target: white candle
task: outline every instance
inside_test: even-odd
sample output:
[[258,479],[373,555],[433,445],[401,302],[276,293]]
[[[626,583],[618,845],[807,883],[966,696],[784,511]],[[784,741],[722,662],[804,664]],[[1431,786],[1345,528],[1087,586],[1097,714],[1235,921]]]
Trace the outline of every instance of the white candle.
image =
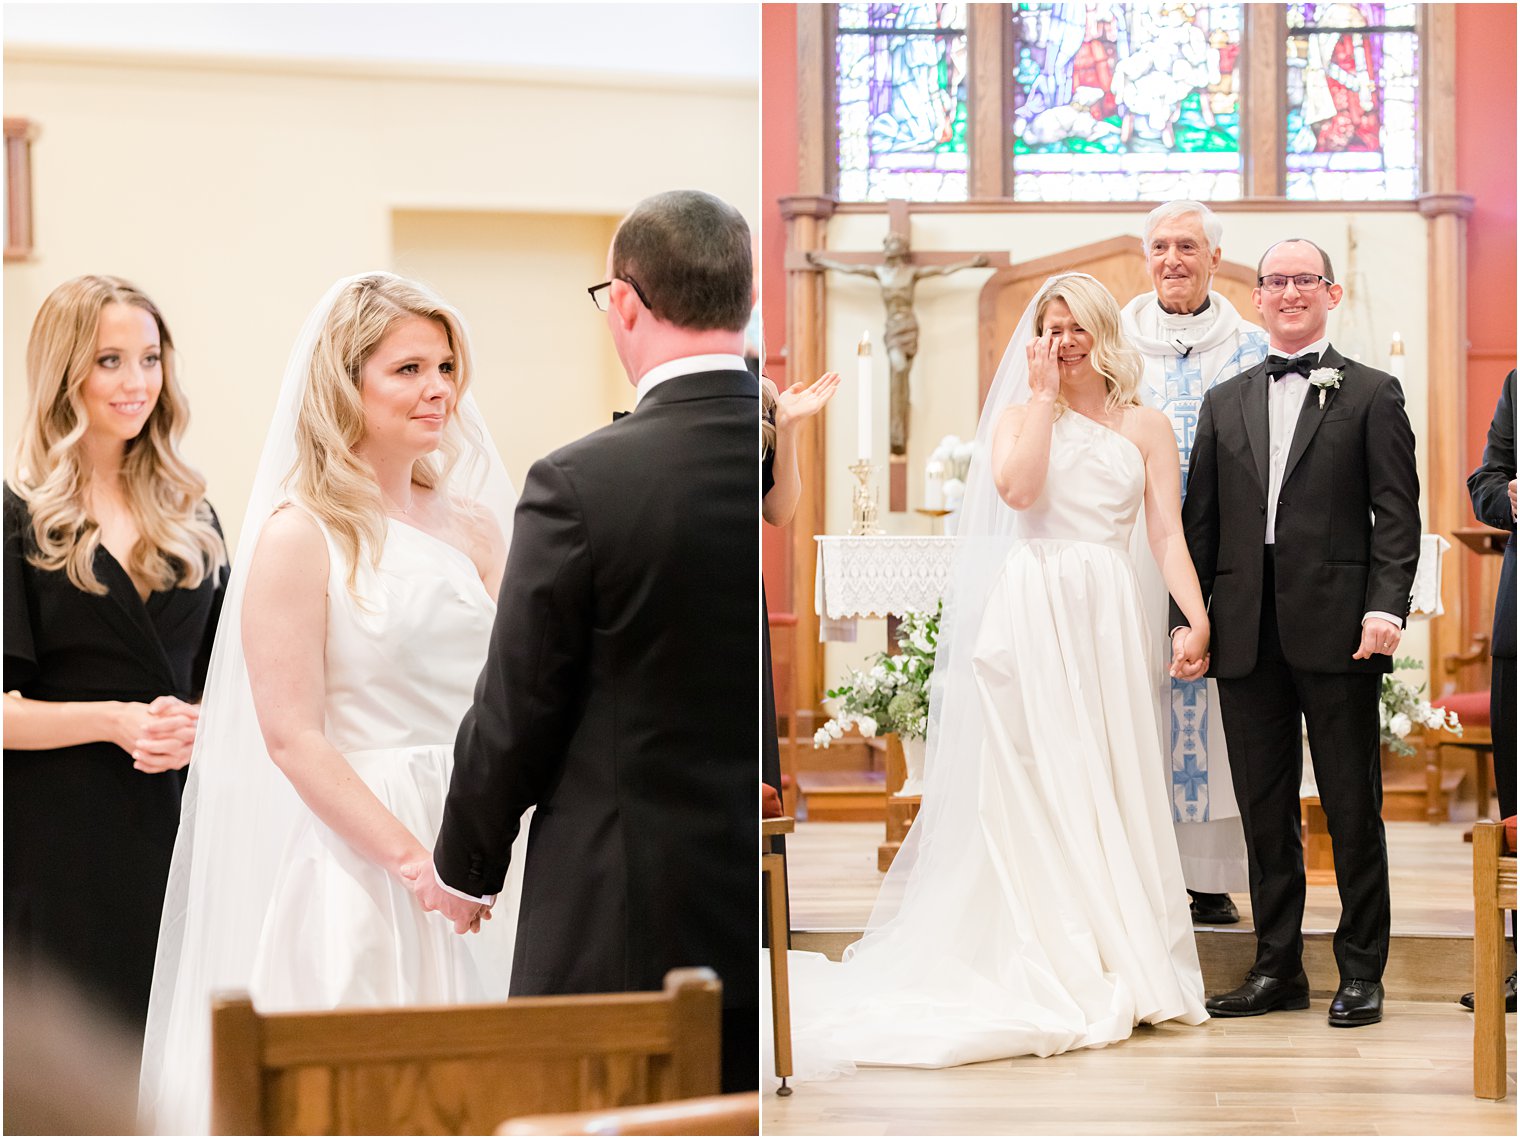
[[857,346],[858,374],[858,456],[861,461],[870,462],[873,454],[872,352],[869,332],[864,332]]
[[1390,347],[1389,372],[1397,378],[1402,379],[1405,371],[1405,347],[1400,333],[1394,331]]
[[939,510],[944,509],[943,485],[944,481],[944,464],[937,460],[932,460],[926,465],[924,496],[924,509],[931,510]]

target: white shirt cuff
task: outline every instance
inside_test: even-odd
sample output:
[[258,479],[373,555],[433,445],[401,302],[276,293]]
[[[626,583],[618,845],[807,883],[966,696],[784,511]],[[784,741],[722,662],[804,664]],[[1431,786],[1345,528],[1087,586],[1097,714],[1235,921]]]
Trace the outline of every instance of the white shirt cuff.
[[1363,616],[1362,623],[1364,626],[1368,620],[1375,618],[1381,619],[1390,622],[1401,629],[1405,626],[1403,620],[1396,616],[1390,613],[1379,611],[1369,611]]
[[497,895],[474,896],[453,888],[444,881],[438,871],[435,860],[433,867],[436,881],[440,888],[446,892],[458,898],[488,906],[494,906]]

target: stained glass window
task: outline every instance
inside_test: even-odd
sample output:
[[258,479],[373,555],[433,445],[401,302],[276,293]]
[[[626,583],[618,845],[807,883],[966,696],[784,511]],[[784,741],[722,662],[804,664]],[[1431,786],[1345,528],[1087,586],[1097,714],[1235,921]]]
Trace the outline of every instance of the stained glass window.
[[1287,15],[1287,197],[1304,199],[1349,200],[1412,198],[1418,193],[1418,44],[1414,3],[1336,3],[1332,4],[1289,4]]
[[837,69],[838,193],[841,200],[876,201],[897,198],[924,201],[959,201],[967,197],[965,5],[930,3],[878,4],[838,4]]
[[1237,198],[1240,194],[1239,97],[1238,66],[1242,17],[1240,4],[1150,3],[1024,3],[1013,6],[1014,198],[1030,201],[1212,199]]

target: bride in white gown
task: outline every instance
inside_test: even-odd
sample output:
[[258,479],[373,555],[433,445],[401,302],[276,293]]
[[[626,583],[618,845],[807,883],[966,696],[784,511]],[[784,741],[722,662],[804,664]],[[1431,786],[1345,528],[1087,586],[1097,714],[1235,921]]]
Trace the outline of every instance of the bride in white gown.
[[885,882],[866,934],[837,965],[816,954],[791,954],[794,1065],[798,1079],[817,1078],[865,1064],[942,1067],[1021,1055],[1041,1056],[1123,1040],[1142,1022],[1204,1022],[1204,992],[1172,825],[1158,714],[1158,690],[1169,666],[1151,631],[1163,625],[1167,586],[1194,624],[1175,667],[1196,666],[1207,650],[1207,618],[1181,529],[1178,454],[1170,423],[1161,412],[1138,405],[1139,357],[1121,341],[1118,307],[1100,283],[1080,273],[1048,280],[1020,321],[984,408],[957,533],[960,537],[936,663],[924,804]]
[[213,993],[246,990],[262,1011],[445,1003],[506,999],[521,876],[509,879],[491,919],[465,937],[413,898],[401,868],[429,859],[449,785],[454,737],[486,655],[515,496],[469,395],[470,357],[463,321],[451,307],[419,285],[382,272],[338,281],[313,311],[293,351],[254,487],[216,641],[166,899],[144,1053],[141,1106],[144,1125],[166,1133],[205,1133],[209,1116],[209,1006]]

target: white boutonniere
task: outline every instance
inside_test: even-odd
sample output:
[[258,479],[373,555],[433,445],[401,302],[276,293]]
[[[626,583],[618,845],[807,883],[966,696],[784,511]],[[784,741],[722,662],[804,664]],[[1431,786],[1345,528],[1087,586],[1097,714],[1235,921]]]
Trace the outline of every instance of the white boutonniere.
[[1307,378],[1310,385],[1318,389],[1319,395],[1319,406],[1322,410],[1325,404],[1327,389],[1338,389],[1342,379],[1342,373],[1339,369],[1327,368],[1318,368],[1310,371]]

